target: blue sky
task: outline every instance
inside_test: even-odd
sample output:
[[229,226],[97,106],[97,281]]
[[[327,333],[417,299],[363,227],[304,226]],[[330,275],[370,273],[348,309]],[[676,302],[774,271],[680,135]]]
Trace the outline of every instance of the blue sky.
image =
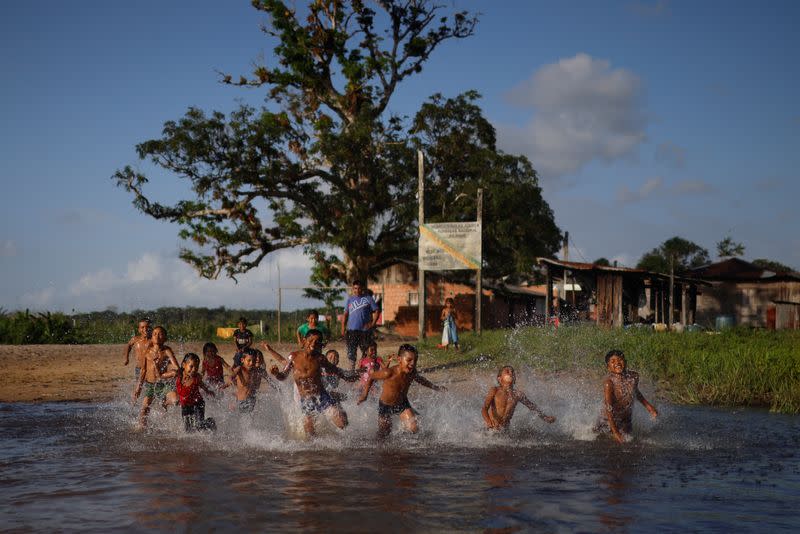
[[[436,91],[450,97],[473,88],[483,95],[481,106],[496,128],[502,150],[530,157],[561,229],[571,232],[571,259],[592,261],[602,256],[632,267],[643,253],[676,234],[714,251],[716,242],[729,235],[746,245],[746,259],[771,258],[800,269],[799,211],[800,129],[798,39],[794,30],[800,11],[798,2],[648,1],[596,2],[452,1],[452,5],[482,13],[473,38],[443,44],[419,75],[402,84],[390,108],[394,112],[411,116],[423,100]],[[308,264],[299,251],[282,251],[235,284],[228,280],[204,281],[178,260],[177,228],[141,216],[109,176],[129,163],[151,173],[150,191],[167,200],[180,198],[178,181],[137,161],[134,145],[158,136],[164,121],[180,117],[189,106],[228,111],[239,101],[260,104],[264,93],[219,85],[216,70],[246,74],[255,60],[270,57],[272,45],[257,28],[263,17],[245,1],[5,2],[0,5],[0,112],[0,211],[5,220],[0,230],[0,308],[64,310],[128,309],[183,305],[274,308],[279,266],[282,286],[307,284]],[[291,289],[284,294],[285,308],[313,305]]]

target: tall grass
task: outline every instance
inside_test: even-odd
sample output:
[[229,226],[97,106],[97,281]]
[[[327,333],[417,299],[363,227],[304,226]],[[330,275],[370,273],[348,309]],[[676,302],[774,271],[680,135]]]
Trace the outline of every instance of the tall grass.
[[762,406],[781,413],[800,413],[800,331],[756,331],[744,329],[734,329],[718,332],[657,333],[647,329],[603,329],[592,326],[569,326],[558,330],[530,327],[509,331],[486,331],[481,337],[468,333],[462,337],[463,352],[459,353],[434,350],[435,341],[422,343],[423,350],[441,360],[462,359],[484,354],[493,356],[498,363],[523,363],[545,371],[593,372],[599,375],[605,372],[604,355],[609,349],[618,348],[625,352],[629,367],[656,383],[659,393],[678,403],[736,406]]

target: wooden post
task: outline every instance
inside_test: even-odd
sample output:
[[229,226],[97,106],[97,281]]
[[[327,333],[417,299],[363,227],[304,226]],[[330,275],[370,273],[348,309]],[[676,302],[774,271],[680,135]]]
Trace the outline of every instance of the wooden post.
[[688,293],[687,288],[684,282],[681,286],[681,321],[684,326],[688,325],[688,301],[687,303]]
[[544,326],[549,325],[551,314],[552,316],[552,307],[553,305],[552,300],[553,278],[552,279],[551,267],[549,264],[545,264],[546,276],[546,288],[545,311],[545,319]]
[[278,287],[278,308],[277,327],[278,333],[277,342],[280,343],[281,341],[281,321],[282,309],[282,293],[280,277],[280,267],[277,263]]
[[[426,302],[426,286],[425,273],[418,256],[418,319],[419,323],[418,336],[420,342],[426,337],[426,312],[425,308]],[[424,157],[422,151],[418,150],[418,222],[420,229],[424,223]]]
[[[482,258],[477,271],[476,296],[475,330],[478,335],[482,335]],[[481,226],[481,243],[482,241],[482,216],[483,194],[482,188],[478,188],[477,193],[477,221]],[[481,247],[481,255],[482,253],[482,245]]]
[[669,306],[669,312],[667,323],[667,329],[670,330],[672,329],[672,325],[674,318],[674,254],[670,256],[670,271],[669,294],[668,298]]

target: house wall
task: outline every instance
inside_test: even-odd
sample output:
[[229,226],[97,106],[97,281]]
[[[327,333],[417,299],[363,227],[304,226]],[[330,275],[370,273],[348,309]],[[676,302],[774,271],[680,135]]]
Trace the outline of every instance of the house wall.
[[800,301],[800,282],[775,281],[777,282],[714,282],[712,287],[704,287],[697,295],[697,322],[705,326],[714,327],[717,316],[724,315],[733,316],[737,325],[767,328],[767,313],[769,308],[775,306],[772,301],[776,300],[791,301],[795,302]]

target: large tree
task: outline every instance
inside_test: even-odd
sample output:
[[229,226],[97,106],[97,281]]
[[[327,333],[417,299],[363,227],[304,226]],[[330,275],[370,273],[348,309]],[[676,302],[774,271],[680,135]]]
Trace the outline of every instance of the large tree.
[[637,264],[637,268],[668,274],[673,264],[675,274],[683,274],[692,269],[705,265],[709,262],[709,255],[707,250],[699,245],[677,236],[667,240],[658,247],[643,255]]
[[[465,113],[455,113],[441,97],[434,97],[412,122],[385,111],[399,83],[418,72],[440,43],[472,35],[477,20],[466,12],[444,13],[442,7],[425,0],[379,1],[369,7],[362,1],[317,0],[301,12],[277,0],[254,1],[254,7],[270,15],[264,31],[278,40],[270,65],[258,65],[250,77],[223,75],[222,83],[267,89],[267,105],[260,108],[243,105],[228,115],[191,108],[181,119],[164,123],[163,136],[137,145],[138,156],[188,181],[193,197],[168,206],[151,199],[145,192],[147,177],[128,166],[113,175],[119,185],[134,195],[134,206],[147,215],[179,224],[186,243],[180,255],[204,277],[235,276],[256,267],[269,252],[301,245],[315,262],[314,280],[329,285],[356,278],[365,279],[393,260],[416,257],[416,149],[423,149],[434,164],[430,210],[447,215],[445,198],[457,188],[472,199],[477,186],[487,190],[486,218],[494,221],[485,248],[496,252],[486,261],[491,274],[530,268],[532,256],[552,253],[554,236],[558,235],[550,209],[541,197],[533,168],[527,160],[496,151],[493,130],[468,95],[454,101]],[[447,135],[431,131],[438,108],[452,115]],[[471,136],[468,166],[452,141],[459,136]],[[470,209],[468,202],[458,208]]]
[[165,122],[162,137],[137,145],[138,156],[188,181],[194,197],[168,206],[149,199],[144,190],[147,177],[128,166],[114,174],[118,184],[134,194],[134,205],[145,214],[182,225],[180,236],[189,242],[180,255],[203,276],[213,278],[223,272],[232,278],[253,268],[271,251],[303,245],[313,253],[324,247],[342,253],[333,260],[339,279],[368,277],[372,267],[392,257],[406,257],[415,250],[415,228],[408,225],[416,187],[413,151],[402,121],[385,113],[399,83],[421,70],[424,63],[442,42],[471,36],[477,19],[464,11],[446,15],[440,6],[424,0],[380,0],[371,9],[364,1],[318,0],[299,13],[292,5],[276,0],[255,0],[252,5],[269,16],[264,32],[278,39],[271,63],[256,66],[251,77],[223,76],[223,83],[267,88],[268,106],[258,109],[244,105],[228,115],[191,108],[180,120]]

